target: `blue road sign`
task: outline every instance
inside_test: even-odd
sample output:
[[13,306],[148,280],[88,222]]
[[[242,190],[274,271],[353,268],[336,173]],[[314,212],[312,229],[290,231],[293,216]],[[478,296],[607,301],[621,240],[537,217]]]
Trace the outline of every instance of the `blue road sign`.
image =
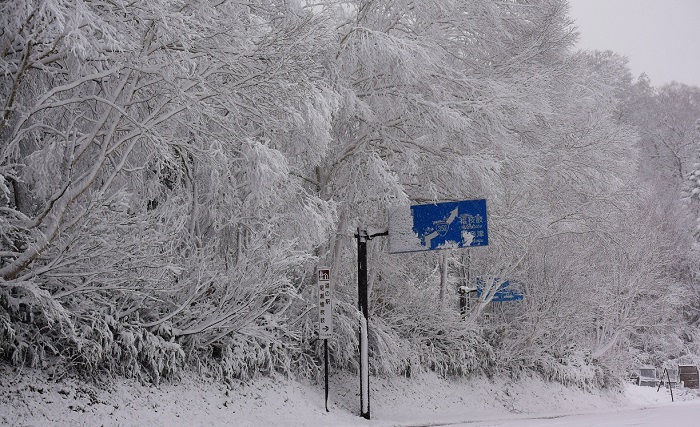
[[[491,301],[496,302],[514,301],[521,300],[524,298],[522,291],[518,282],[504,281],[495,293]],[[484,290],[485,284],[482,278],[476,278],[477,298],[481,298]],[[500,279],[494,279],[494,281],[500,281]]]
[[487,212],[485,199],[418,205],[400,207],[395,208],[390,212],[389,223],[390,253],[459,248],[488,245]]
[[421,245],[425,246],[427,250],[439,249],[445,246],[452,247],[459,247],[482,246],[488,244],[486,201],[483,199],[471,201],[449,202],[436,204],[418,205],[410,206],[413,213],[413,230],[421,240]]

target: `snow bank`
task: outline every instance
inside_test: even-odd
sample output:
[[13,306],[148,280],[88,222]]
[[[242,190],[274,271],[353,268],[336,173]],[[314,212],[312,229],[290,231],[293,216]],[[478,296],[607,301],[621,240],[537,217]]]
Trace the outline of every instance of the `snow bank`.
[[[591,393],[534,378],[516,382],[481,378],[444,380],[433,374],[424,374],[416,378],[370,379],[372,421],[359,418],[359,378],[345,373],[334,373],[331,379],[329,413],[324,412],[323,385],[277,378],[259,379],[252,384],[233,387],[191,375],[176,384],[144,385],[128,380],[118,379],[102,386],[81,382],[75,379],[50,380],[47,374],[37,371],[18,371],[0,366],[0,425],[27,426],[215,426],[219,425],[252,426],[353,426],[357,425],[380,426],[465,422],[525,417],[529,414],[548,415],[593,412],[627,407],[649,405],[671,401],[667,391],[649,387],[626,386],[623,390]],[[680,399],[697,398],[697,394],[679,390],[673,395]]]

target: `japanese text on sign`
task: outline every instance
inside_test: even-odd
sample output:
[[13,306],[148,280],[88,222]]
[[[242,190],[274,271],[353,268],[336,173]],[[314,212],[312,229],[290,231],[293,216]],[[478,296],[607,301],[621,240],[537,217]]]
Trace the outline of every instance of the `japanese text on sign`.
[[327,339],[332,337],[332,305],[330,279],[330,268],[318,268],[317,282],[319,298],[319,339]]

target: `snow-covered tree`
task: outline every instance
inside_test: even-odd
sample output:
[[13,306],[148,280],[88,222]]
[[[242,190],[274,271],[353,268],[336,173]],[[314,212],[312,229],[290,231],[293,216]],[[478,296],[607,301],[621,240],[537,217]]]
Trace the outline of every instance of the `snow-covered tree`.
[[[3,119],[0,129],[1,218],[0,305],[4,357],[38,366],[59,355],[91,369],[106,364],[134,375],[143,366],[155,378],[172,372],[188,351],[214,349],[235,375],[260,368],[275,369],[285,362],[278,319],[296,297],[299,282],[333,218],[334,206],[308,192],[293,158],[307,152],[323,152],[330,139],[327,124],[334,98],[323,86],[319,56],[326,34],[313,16],[286,2],[201,2],[191,5],[162,0],[143,3],[57,0],[8,2],[2,4],[2,83]],[[312,169],[318,159],[309,158],[301,166]],[[256,353],[250,366],[241,362]]]
[[[587,366],[638,335],[645,316],[669,322],[666,310],[644,311],[657,292],[671,304],[679,270],[666,268],[676,249],[657,218],[635,214],[641,209],[664,212],[654,198],[676,178],[673,157],[681,160],[680,177],[688,172],[687,106],[696,102],[692,88],[671,86],[658,91],[633,84],[624,59],[612,53],[574,53],[575,36],[564,0],[462,2],[390,0],[308,1],[98,2],[86,0],[30,0],[0,3],[0,99],[3,105],[0,133],[0,352],[13,362],[39,365],[59,359],[89,371],[104,368],[127,375],[149,374],[155,380],[192,361],[230,378],[277,370],[312,373],[319,347],[315,332],[313,270],[318,263],[333,266],[337,338],[331,342],[332,359],[338,366],[355,368],[357,314],[353,235],[360,226],[386,226],[387,210],[396,204],[487,198],[491,246],[460,252],[387,255],[385,238],[370,241],[371,343],[375,371],[407,374],[423,368],[456,375],[503,366],[525,366],[564,381],[593,382],[600,372]],[[514,278],[525,285],[524,309],[511,329],[483,327],[483,314],[501,281]],[[456,288],[478,277],[492,277],[484,299],[464,320],[458,311]],[[566,360],[580,362],[586,376],[562,367]],[[657,110],[669,113],[665,121],[641,120]]]
[[700,93],[697,88],[677,83],[670,84],[655,88],[647,78],[643,77],[635,84],[630,104],[631,120],[639,128],[641,159],[639,176],[651,190],[648,216],[654,220],[662,236],[672,236],[676,241],[674,255],[663,268],[664,277],[672,284],[672,292],[682,295],[678,312],[683,314],[682,319],[675,319],[672,326],[662,330],[663,334],[654,334],[659,328],[649,328],[641,330],[645,335],[638,334],[635,346],[640,349],[640,359],[645,357],[662,363],[662,359],[683,357],[687,363],[694,363],[698,337],[695,333],[695,319],[698,305],[697,292],[697,219],[699,214],[697,199],[697,172],[699,132],[697,123],[700,118]]

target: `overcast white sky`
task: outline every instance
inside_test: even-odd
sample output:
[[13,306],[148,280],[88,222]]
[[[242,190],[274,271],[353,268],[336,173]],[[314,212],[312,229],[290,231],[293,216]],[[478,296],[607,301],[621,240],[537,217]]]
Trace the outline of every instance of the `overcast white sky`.
[[649,76],[653,85],[658,86],[675,81],[700,87],[700,0],[569,0],[571,18],[575,20],[579,33],[579,47],[585,49],[610,50],[628,57],[630,67],[635,78],[643,71]]

